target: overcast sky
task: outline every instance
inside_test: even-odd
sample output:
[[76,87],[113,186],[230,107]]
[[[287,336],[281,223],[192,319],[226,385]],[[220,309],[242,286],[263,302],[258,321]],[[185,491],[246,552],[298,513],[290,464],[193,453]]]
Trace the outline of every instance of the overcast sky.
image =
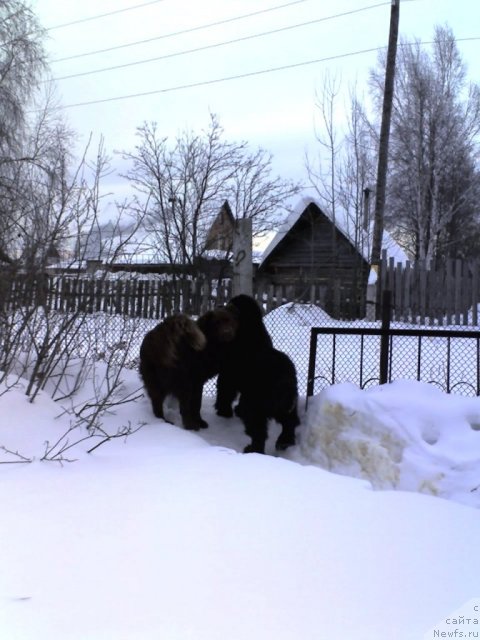
[[[285,177],[300,179],[304,176],[305,152],[314,153],[315,91],[320,88],[326,71],[340,74],[345,91],[354,80],[360,89],[365,85],[368,70],[375,62],[377,53],[370,50],[387,45],[391,3],[372,0],[259,0],[100,0],[32,0],[32,6],[48,33],[47,48],[50,55],[52,76],[57,79],[58,93],[72,127],[86,140],[91,131],[96,137],[103,133],[108,150],[131,148],[135,142],[135,129],[145,121],[157,121],[162,134],[173,136],[180,130],[187,128],[198,130],[207,125],[209,112],[217,114],[229,140],[248,140],[254,149],[260,145],[273,153],[275,171]],[[480,83],[480,2],[476,0],[400,0],[400,32],[403,37],[431,41],[435,24],[449,23],[457,39],[478,38],[459,42],[459,48],[467,64],[470,79]]]

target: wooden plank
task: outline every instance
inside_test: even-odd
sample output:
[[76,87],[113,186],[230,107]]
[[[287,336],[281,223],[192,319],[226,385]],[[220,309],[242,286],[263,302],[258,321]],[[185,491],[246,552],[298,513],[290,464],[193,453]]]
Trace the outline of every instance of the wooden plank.
[[153,305],[152,318],[158,319],[161,317],[162,299],[162,283],[160,280],[156,280],[155,283],[154,290]]
[[403,318],[404,322],[409,322],[412,314],[411,309],[411,266],[410,261],[406,260],[403,277],[403,283],[404,293],[403,297],[404,301],[404,311]]
[[123,292],[123,296],[121,302],[122,311],[121,314],[125,316],[129,316],[129,301],[130,297],[131,287],[132,284],[130,280],[125,281],[125,287]]
[[436,309],[436,316],[437,322],[439,326],[443,326],[445,317],[443,299],[445,267],[443,261],[440,263],[437,262],[436,275],[436,287],[435,291]]
[[143,317],[144,302],[144,284],[145,284],[143,280],[135,280],[136,290],[134,298],[134,311],[133,313],[134,317]]
[[124,284],[123,280],[116,280],[114,286],[114,291],[112,292],[112,296],[114,313],[119,315],[122,314],[122,296],[123,292]]
[[148,318],[149,310],[149,303],[150,281],[147,279],[142,279],[142,286],[143,284],[142,293],[141,316],[143,318]]
[[100,312],[102,308],[102,304],[104,293],[104,279],[100,279],[95,282],[95,291],[94,295],[95,297],[95,301],[94,308],[96,312]]
[[464,261],[463,264],[462,291],[462,295],[463,319],[463,325],[468,327],[469,321],[469,313],[471,302],[471,292],[472,286],[471,273],[468,261]]
[[59,311],[75,312],[77,309],[83,311],[80,298],[81,290],[81,282],[77,280],[71,281],[65,277],[62,281],[62,287],[60,292],[59,290],[59,302],[58,307]]
[[107,278],[103,278],[103,293],[102,298],[100,302],[100,310],[104,313],[109,313],[110,287],[111,282]]
[[424,261],[420,262],[419,260],[419,321],[421,325],[425,324],[426,315],[427,293],[427,275],[426,266]]
[[426,323],[429,325],[433,325],[435,323],[436,311],[436,270],[434,261],[430,261],[428,265],[427,272],[426,301]]
[[403,307],[402,274],[402,267],[401,263],[398,263],[395,268],[395,282],[393,294],[393,301],[394,307],[393,312],[393,316],[396,321],[400,321],[402,317],[403,313]]
[[388,275],[387,288],[392,292],[392,296],[394,295],[395,281],[395,262],[393,257],[391,257],[388,262]]
[[454,279],[455,277],[454,315],[456,325],[460,325],[461,303],[461,289],[462,267],[462,263],[460,259],[455,259],[455,272]]
[[478,258],[472,261],[471,269],[472,273],[471,302],[472,308],[471,320],[473,326],[478,326],[478,316],[479,294],[479,263]]
[[411,321],[414,325],[418,323],[419,307],[419,277],[418,264],[416,260],[411,267],[411,308]]
[[451,326],[454,307],[454,276],[453,259],[447,259],[445,266],[445,297],[444,301],[445,307],[446,324]]

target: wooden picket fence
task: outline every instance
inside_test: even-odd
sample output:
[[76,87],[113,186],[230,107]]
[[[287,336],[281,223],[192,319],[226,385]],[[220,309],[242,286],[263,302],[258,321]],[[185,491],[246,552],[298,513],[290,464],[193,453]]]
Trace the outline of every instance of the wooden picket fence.
[[480,302],[480,262],[476,260],[465,260],[453,259],[399,263],[395,264],[393,259],[387,260],[384,254],[380,267],[379,284],[377,291],[377,300],[381,300],[382,292],[388,288],[392,293],[392,316],[393,320],[424,325],[478,325],[478,306]]
[[[48,311],[75,313],[102,313],[145,318],[161,318],[179,312],[198,315],[215,306],[225,304],[231,297],[231,280],[213,281],[202,278],[183,280],[169,280],[133,278],[125,279],[108,279],[74,278],[67,276],[26,278],[18,277],[0,279],[0,309],[4,312],[11,312],[23,307],[42,306]],[[264,309],[268,311],[295,299],[292,287],[287,286],[257,285],[253,295],[262,302]],[[309,295],[316,296],[313,288]]]
[[[230,280],[209,280],[203,277],[179,280],[135,277],[119,279],[63,276],[41,276],[27,278],[18,274],[10,278],[3,274],[0,278],[0,310],[9,313],[23,307],[42,306],[48,311],[79,313],[102,313],[145,318],[162,318],[177,312],[198,315],[229,300],[232,294]],[[384,256],[381,263],[376,293],[378,318],[380,314],[382,292],[387,289],[392,292],[392,320],[423,325],[467,325],[478,326],[478,307],[480,303],[480,261],[452,260],[398,264]],[[288,302],[310,302],[326,308],[325,287],[317,284],[275,285],[254,282],[254,295],[261,303],[266,312]],[[349,317],[340,313],[337,317]]]

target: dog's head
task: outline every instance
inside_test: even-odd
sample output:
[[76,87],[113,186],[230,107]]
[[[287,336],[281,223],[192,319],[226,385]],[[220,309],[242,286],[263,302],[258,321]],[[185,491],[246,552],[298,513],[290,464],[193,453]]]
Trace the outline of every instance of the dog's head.
[[207,312],[200,317],[197,322],[198,326],[205,335],[208,341],[213,342],[230,342],[235,338],[238,328],[238,320],[235,314],[230,309],[220,307]]
[[226,308],[237,317],[239,326],[237,333],[237,341],[247,344],[250,350],[262,347],[272,347],[272,340],[263,321],[263,313],[261,308],[255,299],[245,294],[241,294],[232,298],[229,302]]
[[206,345],[206,338],[204,334],[197,325],[194,320],[183,314],[179,314],[172,318],[172,331],[174,338],[174,342],[179,343],[182,341],[192,347],[196,351],[200,351],[204,349]]
[[263,312],[255,299],[245,294],[241,294],[232,298],[226,308],[236,315],[241,324],[259,324],[263,323]]

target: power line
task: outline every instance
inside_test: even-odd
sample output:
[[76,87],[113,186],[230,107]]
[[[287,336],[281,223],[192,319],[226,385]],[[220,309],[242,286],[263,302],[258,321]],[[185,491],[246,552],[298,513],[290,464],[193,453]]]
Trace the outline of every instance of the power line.
[[73,21],[52,26],[45,29],[47,31],[49,31],[67,27],[87,22],[112,16],[113,15],[130,11],[161,2],[165,0],[150,0],[149,2],[145,2],[141,4],[131,6],[101,14],[98,14]]
[[[154,95],[204,86],[262,75],[275,72],[293,69],[329,61],[341,59],[378,51],[385,50],[387,46],[380,46],[336,55],[328,57],[259,70],[236,75],[213,79],[150,91],[124,95],[70,104],[61,106],[60,109],[65,109],[104,103]],[[456,39],[456,41],[480,41],[480,36],[476,37],[469,37]],[[433,41],[426,41],[422,42],[416,42],[413,44],[426,45],[433,44]],[[404,43],[398,46],[411,46],[412,43]]]
[[213,22],[204,24],[146,39],[123,44],[107,48],[86,52],[52,60],[51,63],[56,63],[88,56],[95,55],[121,49],[148,43],[154,41],[178,36],[213,27],[222,25],[244,19],[271,12],[308,1],[309,0],[293,0],[293,1],[272,7]]
[[187,89],[240,79],[306,66],[314,64],[363,54],[381,50],[387,47],[375,47],[377,48],[366,49],[313,60],[260,70],[245,73],[241,74],[208,80],[161,89],[150,91],[107,98],[77,103],[62,106],[63,109],[90,105],[141,97]]
[[[50,63],[56,63],[78,58],[90,56],[149,43],[158,40],[177,36],[197,31],[247,18],[285,8],[307,1],[308,0],[293,0],[293,1],[276,6],[242,15],[227,19],[194,27],[149,38],[102,49],[95,50],[51,60]],[[142,7],[162,0],[154,0],[154,1],[115,11],[109,13],[96,15],[63,25],[58,25],[47,30],[59,28],[83,22]],[[390,4],[391,0],[371,7],[365,7],[338,15],[346,15],[367,9]],[[421,0],[403,0],[406,2],[416,2]],[[333,18],[337,16],[330,16]]]
[[272,30],[212,44],[163,55],[155,57],[97,69],[67,75],[53,78],[52,81],[58,81],[100,73],[130,67],[189,54],[229,45],[283,32],[318,23],[375,8],[385,6],[386,1],[378,4],[338,14],[283,27]]

